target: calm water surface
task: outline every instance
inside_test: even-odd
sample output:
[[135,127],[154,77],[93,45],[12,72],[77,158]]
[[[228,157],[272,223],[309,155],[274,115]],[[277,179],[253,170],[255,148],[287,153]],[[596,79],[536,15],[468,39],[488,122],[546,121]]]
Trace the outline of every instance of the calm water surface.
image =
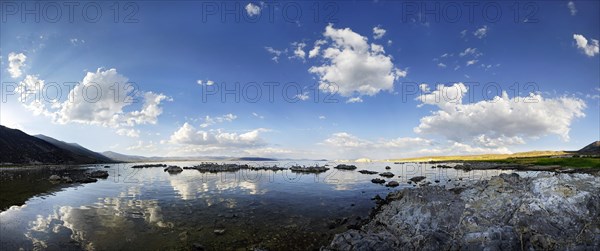
[[[146,250],[150,249],[173,250],[189,250],[201,245],[208,250],[228,250],[260,248],[271,250],[298,250],[317,249],[330,241],[334,234],[345,231],[349,226],[367,218],[375,203],[372,199],[376,194],[384,197],[392,190],[412,188],[407,182],[409,178],[420,175],[425,176],[434,184],[449,187],[462,185],[469,180],[476,180],[488,178],[501,172],[496,170],[467,172],[451,169],[432,169],[430,164],[352,163],[360,167],[355,171],[344,171],[332,169],[322,174],[298,174],[287,171],[257,171],[245,170],[227,173],[201,173],[195,170],[185,170],[181,173],[172,175],[159,168],[131,169],[131,164],[114,164],[107,168],[99,166],[89,168],[109,171],[111,177],[94,183],[68,186],[64,185],[53,186],[46,180],[53,171],[2,170],[4,178],[8,175],[11,179],[0,184],[1,197],[14,193],[23,193],[30,198],[7,209],[0,213],[0,238],[2,250],[13,250],[21,248],[28,250],[124,250]],[[401,185],[395,189],[371,183],[371,179],[380,176],[357,173],[362,169],[393,173],[397,176],[388,180],[397,180]],[[251,162],[247,164],[258,166],[275,164],[279,166],[328,164],[324,162]],[[200,162],[177,162],[170,165],[191,166]],[[224,228],[225,233],[218,235],[213,232]],[[384,170],[385,165],[392,166],[391,170]]]

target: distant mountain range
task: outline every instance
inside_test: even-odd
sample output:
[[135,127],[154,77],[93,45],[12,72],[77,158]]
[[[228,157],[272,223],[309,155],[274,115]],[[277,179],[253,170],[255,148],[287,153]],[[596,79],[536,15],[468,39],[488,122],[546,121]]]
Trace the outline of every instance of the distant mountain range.
[[19,130],[5,127],[0,125],[0,165],[46,164],[82,164],[105,163],[110,163],[115,161],[100,154],[87,149],[77,144],[60,141],[43,135],[31,136]]

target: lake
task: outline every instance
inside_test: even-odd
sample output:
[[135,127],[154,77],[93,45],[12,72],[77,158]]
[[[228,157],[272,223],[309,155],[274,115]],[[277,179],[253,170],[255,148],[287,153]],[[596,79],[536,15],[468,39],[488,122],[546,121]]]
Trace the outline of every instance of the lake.
[[[492,170],[464,172],[460,170],[432,168],[430,164],[350,163],[358,166],[358,170],[350,171],[333,169],[319,174],[299,174],[289,171],[241,170],[236,172],[202,173],[196,170],[186,170],[177,174],[169,174],[159,167],[153,168],[133,169],[131,164],[96,165],[60,170],[40,168],[0,168],[0,190],[5,208],[0,214],[2,250],[12,250],[22,248],[28,250],[114,250],[131,249],[135,250],[164,249],[190,250],[204,248],[208,250],[264,249],[271,250],[313,250],[327,244],[335,234],[354,227],[369,216],[370,211],[377,204],[371,199],[377,195],[384,197],[393,190],[414,188],[414,184],[408,184],[408,178],[424,175],[433,185],[460,186],[469,181],[485,179],[506,171]],[[107,170],[110,176],[95,183],[83,184],[52,184],[47,179],[53,173],[86,171],[91,170]],[[371,179],[382,177],[356,172],[362,169],[384,172],[389,171],[397,175],[391,179],[399,182],[400,186],[393,188],[371,183]],[[256,166],[329,165],[333,167],[339,163],[308,161],[273,162],[227,162]],[[169,162],[168,165],[192,166],[201,162]]]

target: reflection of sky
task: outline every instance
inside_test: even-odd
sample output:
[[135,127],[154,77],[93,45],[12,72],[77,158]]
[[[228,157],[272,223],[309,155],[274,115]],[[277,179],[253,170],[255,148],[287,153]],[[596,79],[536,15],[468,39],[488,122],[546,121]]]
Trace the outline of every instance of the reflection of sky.
[[[246,210],[250,207],[257,211],[289,208],[308,217],[317,217],[318,213],[309,209],[328,208],[344,208],[343,204],[363,200],[361,208],[367,210],[372,207],[370,198],[376,194],[383,196],[392,190],[413,187],[405,182],[413,176],[426,176],[429,181],[441,180],[440,185],[450,186],[457,182],[459,177],[468,180],[486,179],[505,171],[474,171],[468,172],[452,169],[432,169],[430,165],[396,165],[392,163],[350,163],[358,166],[358,170],[348,171],[332,169],[337,163],[329,163],[331,170],[320,174],[299,174],[286,171],[273,172],[244,170],[236,173],[201,173],[195,170],[188,170],[176,175],[170,175],[159,168],[150,168],[132,172],[128,167],[111,169],[113,177],[95,183],[71,187],[50,195],[31,198],[24,206],[16,206],[0,214],[3,231],[0,241],[15,245],[15,249],[53,248],[56,243],[87,249],[122,249],[124,244],[135,245],[141,250],[157,240],[156,245],[162,246],[165,232],[177,232],[176,225],[183,225],[214,218],[225,210]],[[371,179],[381,176],[357,173],[363,169],[395,173],[395,177],[386,180],[396,180],[402,185],[397,188],[389,188],[371,183]],[[195,163],[174,163],[181,166],[189,166]],[[292,164],[314,165],[314,162]],[[392,170],[384,170],[387,164]],[[287,166],[283,162],[278,166]],[[452,182],[445,181],[452,178]]]

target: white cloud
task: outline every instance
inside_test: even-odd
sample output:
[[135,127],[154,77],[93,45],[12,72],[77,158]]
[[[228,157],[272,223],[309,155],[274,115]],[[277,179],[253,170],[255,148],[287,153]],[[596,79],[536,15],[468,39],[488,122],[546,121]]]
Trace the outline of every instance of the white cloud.
[[597,55],[599,52],[599,41],[595,39],[591,39],[591,41],[589,44],[587,39],[582,35],[578,34],[574,34],[573,37],[576,41],[577,47],[583,51],[587,56],[591,57]]
[[117,134],[121,136],[125,136],[134,138],[138,138],[140,133],[140,131],[136,129],[128,128],[120,128],[115,131],[116,133]]
[[248,15],[248,16],[252,17],[260,14],[262,8],[252,3],[248,3],[245,7],[246,12]]
[[317,56],[319,56],[318,55],[320,51],[321,46],[325,44],[327,42],[324,40],[319,40],[315,41],[313,49],[309,51],[309,58],[313,58]]
[[464,57],[464,56],[473,55],[474,57],[478,57],[482,55],[484,55],[483,54],[479,52],[476,48],[466,48],[464,51],[459,53],[459,56]]
[[[324,92],[338,93],[343,96],[350,97],[356,94],[361,95],[374,95],[383,90],[393,91],[394,81],[401,77],[405,77],[407,72],[396,68],[392,62],[392,57],[384,54],[381,46],[377,45],[369,45],[366,37],[364,37],[348,28],[342,29],[336,29],[331,24],[327,26],[323,35],[332,42],[331,46],[323,51],[322,56],[326,62],[323,65],[310,67],[309,72],[316,74],[319,78],[320,82],[319,88]],[[333,85],[338,88],[332,88]]]
[[446,64],[442,63],[438,63],[437,66],[441,68],[445,68],[448,66]]
[[393,139],[380,139],[375,141],[363,139],[346,132],[338,132],[331,135],[318,145],[329,147],[328,152],[336,152],[339,157],[356,158],[363,157],[384,159],[382,158],[393,158],[419,147],[431,146],[432,142],[429,140],[421,138],[402,137]]
[[218,123],[228,122],[232,122],[233,120],[237,119],[237,116],[233,114],[229,113],[224,115],[215,117],[211,117],[207,115],[204,120],[204,123],[201,124],[200,127],[205,128]]
[[386,34],[386,30],[382,28],[379,26],[373,28],[373,38],[376,39],[380,39]]
[[306,52],[304,50],[306,44],[302,42],[296,42],[292,43],[292,46],[295,47],[293,53],[295,54],[289,58],[297,58],[303,61],[305,61],[306,56]]
[[305,101],[309,99],[311,97],[308,94],[308,92],[304,92],[300,94],[297,94],[295,97],[303,101]]
[[477,60],[470,60],[466,62],[466,66],[469,66],[477,63],[479,61]]
[[116,128],[122,126],[133,126],[139,124],[156,124],[158,115],[162,114],[162,109],[160,105],[164,100],[172,100],[163,94],[158,94],[151,92],[147,92],[143,93],[143,105],[141,110],[132,111],[127,113],[123,109],[135,102],[130,95],[123,91],[119,91],[115,92],[115,84],[120,85],[116,88],[123,88],[128,84],[128,79],[120,74],[114,69],[105,70],[99,69],[95,72],[88,72],[81,83],[79,83],[69,92],[67,100],[60,104],[60,109],[53,114],[56,122],[64,124],[73,122],[78,123],[107,126]]
[[573,1],[569,1],[567,5],[567,6],[569,9],[571,15],[574,16],[577,14],[577,10],[574,2]]
[[348,103],[361,103],[363,102],[362,98],[358,97],[352,97],[354,98],[350,98],[345,102]]
[[251,114],[255,117],[262,119],[264,119],[264,116],[257,114],[259,113],[254,112]]
[[279,57],[287,52],[287,50],[283,51],[275,49],[271,47],[265,47],[265,48],[269,53],[273,55],[272,60],[278,63],[279,61]]
[[320,120],[325,120],[326,118],[327,117],[322,115],[318,117]]
[[82,39],[74,38],[72,38],[69,40],[72,45],[77,46],[85,43],[86,41]]
[[489,28],[485,25],[473,32],[473,35],[480,39],[484,38],[487,34],[489,29],[487,29]]
[[169,142],[174,144],[197,145],[219,147],[254,147],[267,145],[260,136],[261,133],[269,131],[268,129],[260,128],[243,133],[235,133],[225,132],[221,130],[209,130],[207,131],[197,130],[191,125],[186,123],[171,135]]
[[468,31],[469,30],[463,30],[459,33],[461,34],[461,38],[464,38],[466,35]]
[[9,53],[8,58],[9,65],[7,70],[12,78],[19,78],[22,74],[22,69],[21,69],[25,64],[25,62],[27,58],[23,53],[19,53],[17,54],[13,52]]
[[201,80],[197,80],[197,84],[200,85],[205,85],[210,86],[214,84],[214,81],[210,80],[205,80],[207,81]]
[[569,138],[570,126],[573,119],[586,116],[583,112],[586,106],[581,99],[565,97],[544,99],[541,95],[532,93],[527,97],[519,97],[509,98],[505,92],[491,100],[483,100],[475,103],[463,104],[463,99],[466,95],[468,88],[461,83],[457,83],[452,86],[439,85],[436,91],[416,98],[424,103],[437,106],[439,110],[435,111],[429,116],[421,118],[419,126],[413,129],[418,134],[438,134],[457,142],[463,142],[470,141],[487,146],[505,144],[521,144],[525,137],[539,137],[551,134],[559,135],[566,142]]
[[38,78],[38,76],[31,75],[27,75],[23,80],[19,82],[18,86],[16,87],[15,92],[19,94],[18,100],[21,102],[27,102],[29,97],[36,94],[37,93],[41,90],[42,90],[45,84],[45,81]]

